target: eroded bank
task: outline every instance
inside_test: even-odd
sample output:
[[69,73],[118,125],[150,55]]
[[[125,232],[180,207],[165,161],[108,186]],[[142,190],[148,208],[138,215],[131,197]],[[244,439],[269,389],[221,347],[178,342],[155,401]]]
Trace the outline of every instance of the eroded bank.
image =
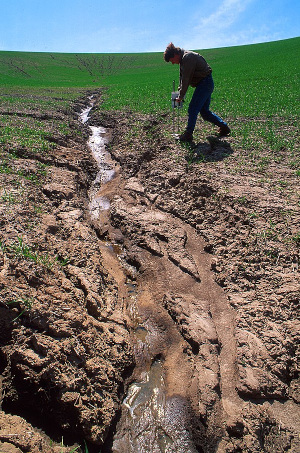
[[[190,164],[185,151],[169,140],[162,130],[163,117],[105,113],[98,109],[96,95],[93,109],[86,100],[75,108],[90,117],[86,125],[77,125],[84,139],[58,146],[47,159],[48,173],[40,188],[27,182],[28,196],[10,212],[3,210],[2,230],[7,248],[1,248],[1,373],[2,379],[1,442],[23,450],[38,451],[42,444],[45,452],[70,451],[71,443],[86,441],[90,452],[107,451],[156,451],[251,452],[298,451],[298,419],[296,365],[297,330],[295,320],[297,293],[294,268],[289,271],[289,258],[283,246],[278,261],[269,261],[259,254],[257,239],[261,222],[256,222],[249,206],[239,203],[240,191],[251,190],[256,210],[267,208],[275,215],[279,205],[268,188],[254,178],[229,176],[223,161],[231,144],[215,138],[199,147],[210,155],[209,162]],[[103,155],[92,158],[91,146],[104,139],[102,127],[106,128],[111,156]],[[18,230],[27,232],[22,237],[23,251],[35,250],[37,263],[15,254]],[[16,170],[32,171],[39,166],[32,155],[15,161]],[[43,203],[43,209],[28,228],[33,201]],[[13,174],[5,174],[6,188],[14,183]],[[103,185],[99,164],[110,176]],[[36,431],[41,427],[52,439]],[[222,193],[224,183],[228,190]]]

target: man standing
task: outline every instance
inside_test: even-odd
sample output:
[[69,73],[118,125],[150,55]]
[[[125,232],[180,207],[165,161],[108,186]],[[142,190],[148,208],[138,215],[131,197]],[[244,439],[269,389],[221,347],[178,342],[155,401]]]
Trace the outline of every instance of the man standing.
[[179,136],[180,141],[193,141],[193,133],[195,126],[199,112],[203,119],[212,123],[219,127],[218,132],[220,136],[226,136],[230,134],[230,129],[225,121],[209,110],[212,92],[214,88],[214,84],[212,76],[212,70],[204,58],[199,54],[191,51],[187,51],[175,46],[171,42],[167,47],[164,53],[164,61],[180,65],[180,81],[179,94],[176,100],[179,102],[183,100],[189,86],[195,87],[193,95],[188,108],[188,123],[185,132]]

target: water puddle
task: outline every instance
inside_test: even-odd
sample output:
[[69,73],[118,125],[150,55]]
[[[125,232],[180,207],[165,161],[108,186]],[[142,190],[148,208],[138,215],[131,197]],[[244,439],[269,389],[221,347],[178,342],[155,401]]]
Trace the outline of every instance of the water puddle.
[[164,396],[165,396],[164,389],[163,369],[161,360],[157,360],[152,365],[149,372],[145,373],[141,382],[134,383],[130,386],[127,397],[124,399],[123,404],[128,410],[132,419],[136,419],[138,417],[142,417],[145,411],[146,406],[148,406],[155,419],[163,406]]
[[142,326],[137,326],[135,330],[135,336],[136,336],[138,340],[142,341],[144,344],[146,341],[146,340],[148,332],[146,328]]

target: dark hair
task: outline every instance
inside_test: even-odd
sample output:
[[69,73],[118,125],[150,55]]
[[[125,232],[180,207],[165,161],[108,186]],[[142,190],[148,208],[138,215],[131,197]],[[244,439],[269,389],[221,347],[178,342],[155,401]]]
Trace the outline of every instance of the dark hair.
[[171,58],[173,58],[176,54],[180,54],[181,52],[181,48],[179,47],[175,47],[173,43],[171,42],[167,47],[164,53],[164,60],[167,62],[169,62]]

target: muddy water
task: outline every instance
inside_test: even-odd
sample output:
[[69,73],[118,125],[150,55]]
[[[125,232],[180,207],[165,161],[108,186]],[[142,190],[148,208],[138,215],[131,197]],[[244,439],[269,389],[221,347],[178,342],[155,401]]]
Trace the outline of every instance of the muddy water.
[[[105,245],[114,253],[124,269],[124,274],[132,276],[127,280],[127,310],[132,326],[132,342],[137,364],[135,379],[128,388],[127,394],[122,403],[121,417],[117,426],[112,445],[112,452],[117,453],[137,453],[176,452],[193,453],[197,451],[194,447],[189,428],[190,422],[186,399],[176,395],[168,396],[167,380],[165,374],[163,355],[153,353],[153,343],[164,343],[165,339],[159,337],[158,328],[153,323],[143,320],[139,313],[138,292],[134,277],[136,270],[126,262],[122,249],[106,242]],[[100,189],[115,176],[114,163],[105,148],[107,142],[105,129],[101,127],[89,126],[91,133],[88,145],[94,158],[98,165],[99,171],[89,191],[89,210],[92,219],[101,221],[101,211],[109,211],[110,203],[107,198],[99,195]],[[82,111],[80,115],[81,121],[85,124],[89,119],[89,114],[93,106],[92,97],[90,106]]]
[[[173,452],[193,453],[197,451],[194,446],[188,429],[189,419],[185,400],[178,396],[167,397],[167,380],[166,379],[163,359],[157,358],[152,363],[148,371],[143,371],[138,379],[130,385],[127,395],[123,402],[121,419],[117,427],[117,431],[114,437],[112,451],[116,453],[139,453]],[[155,333],[142,326],[137,326],[134,332],[136,344],[136,357],[140,360],[143,355],[146,364],[149,358],[147,354],[147,338]]]
[[[112,179],[115,175],[115,165],[112,161],[110,155],[106,150],[105,146],[107,141],[105,128],[96,126],[89,126],[91,133],[88,144],[94,158],[98,165],[99,170],[95,179],[92,184],[88,194],[89,196],[89,209],[91,217],[94,220],[99,218],[100,211],[105,211],[109,210],[110,206],[109,200],[104,196],[99,196],[98,194],[100,187],[101,187]],[[80,118],[83,124],[89,120],[89,114],[94,104],[93,97],[90,97],[90,105],[80,113]]]
[[94,99],[93,101],[94,96],[93,95],[89,97],[89,100],[90,102],[88,106],[80,112],[79,116],[82,123],[84,124],[88,121],[89,117],[89,114],[94,105]]
[[111,207],[109,201],[106,197],[98,195],[99,189],[101,187],[112,179],[115,175],[114,165],[111,161],[109,155],[106,151],[105,146],[107,142],[106,137],[106,131],[103,127],[89,126],[92,134],[88,142],[89,147],[91,150],[92,154],[98,165],[99,171],[89,191],[89,208],[92,220],[99,218],[99,211],[103,210],[107,210]]

